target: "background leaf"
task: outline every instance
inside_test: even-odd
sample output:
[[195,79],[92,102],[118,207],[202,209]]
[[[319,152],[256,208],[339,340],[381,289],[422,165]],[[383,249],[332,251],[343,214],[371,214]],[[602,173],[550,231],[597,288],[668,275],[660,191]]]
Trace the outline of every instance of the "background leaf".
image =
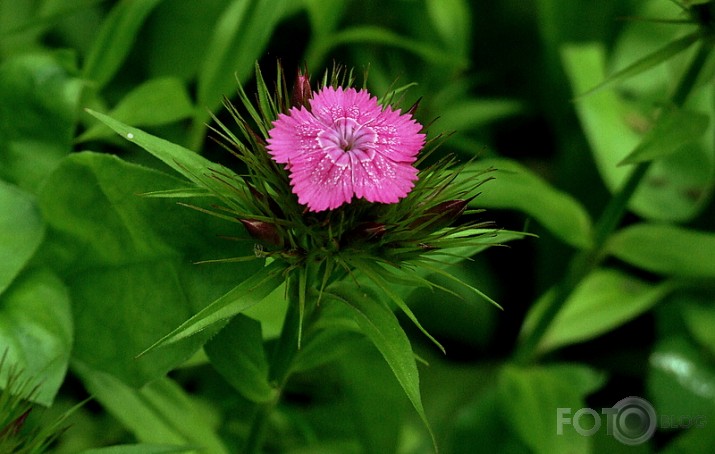
[[433,25],[448,51],[454,53],[457,57],[462,57],[467,55],[470,49],[471,39],[471,23],[470,10],[467,3],[463,0],[428,0],[426,3],[427,11]]
[[93,82],[93,88],[98,91],[109,82],[124,61],[135,42],[140,29],[149,14],[163,0],[122,0],[114,6],[109,15],[102,24],[101,28],[87,57],[83,69],[83,77]]
[[660,341],[650,356],[648,368],[647,385],[654,407],[659,415],[675,417],[675,426],[680,422],[676,419],[682,416],[696,417],[706,424],[715,416],[715,391],[712,387],[703,385],[715,381],[715,369],[712,362],[700,355],[696,347],[688,342],[685,338],[673,337]]
[[554,188],[525,167],[512,160],[492,158],[480,160],[471,165],[468,169],[486,169],[493,168],[497,171],[489,174],[494,179],[481,186],[481,193],[470,205],[475,207],[518,210],[532,216],[557,237],[575,247],[587,247],[591,241],[591,223],[589,215],[581,205],[569,195]]
[[708,128],[709,117],[701,113],[679,109],[666,109],[656,122],[652,129],[648,131],[639,144],[628,156],[621,161],[621,165],[648,161],[666,156],[679,150],[681,146],[699,140]]
[[562,425],[563,433],[558,435],[555,424],[558,407],[575,410],[585,407],[585,397],[600,387],[604,381],[603,375],[585,366],[564,364],[554,364],[547,366],[523,367],[507,365],[501,372],[498,380],[499,406],[505,418],[529,448],[537,453],[554,453],[591,452],[590,438],[579,435],[570,425]]
[[[46,406],[51,405],[64,379],[72,346],[73,323],[68,292],[65,286],[55,274],[44,268],[23,273],[0,297],[0,344],[3,351],[7,349],[7,364],[14,365],[22,374],[22,380],[30,380],[30,386],[38,385],[38,390],[31,400]],[[5,386],[8,376],[8,367],[3,367],[0,371],[0,386]]]
[[73,133],[75,125],[82,82],[72,75],[72,63],[67,53],[58,52],[50,54],[27,54],[3,61],[0,65],[0,177],[34,194],[41,182],[58,164],[61,159],[71,151]]
[[256,0],[233,0],[223,13],[215,27],[211,41],[205,52],[205,58],[198,76],[198,104],[213,110],[219,105],[223,96],[229,96],[235,92],[236,79],[245,83],[251,75],[256,61],[263,52],[274,28],[285,13],[289,3],[285,0],[277,0],[269,2]]
[[610,238],[607,248],[610,254],[630,264],[652,272],[666,275],[696,278],[711,278],[715,276],[715,263],[713,259],[715,252],[715,234],[694,230],[672,225],[641,223],[624,228]]
[[0,254],[3,258],[0,262],[0,296],[4,292],[35,252],[42,240],[45,229],[44,223],[32,197],[19,189],[0,180]]
[[199,333],[213,325],[221,324],[234,316],[259,303],[276,289],[285,280],[283,273],[286,267],[284,263],[275,261],[264,268],[256,272],[241,283],[208,305],[196,314],[143,351],[142,355],[160,347],[171,344]]
[[[674,284],[668,281],[658,285],[652,285],[619,271],[608,269],[601,269],[595,271],[583,280],[567,301],[543,338],[539,348],[546,351],[568,344],[585,341],[607,332],[645,312],[662,299],[674,288]],[[544,295],[532,308],[524,324],[522,336],[529,332],[553,294],[549,292]]]
[[154,454],[177,453],[194,451],[192,447],[187,447],[163,445],[141,444],[137,444],[133,445],[119,445],[102,448],[85,450],[79,454]]
[[[649,219],[663,221],[686,221],[698,213],[712,188],[714,162],[710,148],[709,137],[704,136],[704,143],[681,146],[678,151],[654,162],[628,207],[638,214]],[[607,188],[612,192],[617,190],[632,169],[617,166],[639,144],[643,137],[634,126],[641,123],[649,124],[651,120],[639,112],[636,107],[625,103],[613,90],[603,90],[577,100],[575,106],[601,176]],[[605,70],[605,51],[601,45],[591,43],[565,46],[562,55],[565,69],[575,95],[582,93],[602,80]],[[702,87],[698,95],[691,98],[702,100],[712,96],[710,87]],[[711,104],[703,107],[709,113],[714,108]]]
[[123,162],[116,157],[81,152],[68,158],[48,180],[40,194],[40,205],[50,227],[44,260],[60,272],[70,288],[76,325],[76,343],[73,356],[94,368],[111,373],[137,387],[163,374],[189,357],[204,340],[205,336],[139,359],[134,358],[165,333],[176,327],[204,306],[256,271],[260,263],[246,263],[198,266],[192,263],[200,260],[252,254],[251,243],[229,243],[216,237],[224,232],[241,238],[245,233],[210,216],[202,215],[162,199],[142,198],[136,195],[148,191],[181,187],[185,183],[156,171]]
[[142,442],[158,444],[191,445],[215,454],[229,453],[216,433],[215,422],[209,417],[211,409],[204,409],[194,401],[175,383],[167,378],[158,379],[140,390],[132,389],[110,375],[92,369],[78,361],[72,366],[80,375],[85,385],[95,398]]
[[[410,407],[392,372],[375,349],[367,349],[363,337],[363,342],[353,346],[349,353],[341,356],[337,363],[338,368],[346,386],[345,393],[354,417],[354,424],[361,444],[366,452],[395,452],[397,448],[400,428],[400,422]],[[378,420],[381,424],[374,424]]]
[[[116,120],[134,126],[154,126],[174,122],[191,116],[193,112],[193,106],[186,89],[182,82],[176,78],[157,78],[148,81],[138,86],[128,93],[108,114]],[[76,139],[80,142],[96,139],[112,134],[112,130],[106,126],[97,123]]]
[[254,402],[266,402],[276,397],[274,390],[268,381],[268,363],[263,346],[263,340],[260,323],[246,316],[240,314],[235,317],[215,336],[204,346],[205,351],[209,358],[211,363],[224,378],[245,397]]
[[211,177],[214,172],[218,171],[232,182],[241,185],[234,172],[223,166],[212,162],[192,151],[179,145],[151,135],[143,131],[126,125],[108,116],[90,110],[89,113],[97,118],[126,139],[136,144],[156,157],[189,180],[194,182],[213,191],[214,195],[222,195],[231,190],[223,183]]

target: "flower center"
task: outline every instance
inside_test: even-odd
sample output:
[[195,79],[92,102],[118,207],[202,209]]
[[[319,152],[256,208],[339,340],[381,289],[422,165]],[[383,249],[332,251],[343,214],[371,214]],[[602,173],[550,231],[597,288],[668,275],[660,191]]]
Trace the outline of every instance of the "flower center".
[[340,118],[335,121],[331,127],[322,131],[318,135],[318,142],[322,148],[330,150],[338,149],[347,152],[357,149],[365,151],[370,144],[374,144],[377,139],[377,135],[373,129],[368,126],[362,125],[352,118]]

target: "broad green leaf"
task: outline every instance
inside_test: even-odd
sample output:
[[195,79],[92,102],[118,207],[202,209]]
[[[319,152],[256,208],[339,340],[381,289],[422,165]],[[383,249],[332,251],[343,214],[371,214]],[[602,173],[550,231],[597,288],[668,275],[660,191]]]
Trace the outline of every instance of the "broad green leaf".
[[[7,362],[22,371],[22,379],[28,379],[32,385],[39,385],[37,394],[32,397],[34,401],[46,406],[51,405],[64,379],[72,346],[72,335],[73,325],[69,297],[67,289],[57,276],[48,270],[32,270],[21,274],[0,298],[0,357],[7,348]],[[4,387],[7,382],[8,367],[0,369],[0,387]]]
[[656,51],[641,58],[630,65],[610,75],[603,81],[596,86],[585,92],[582,96],[588,96],[622,81],[637,75],[654,67],[668,60],[687,49],[693,44],[702,38],[701,32],[697,31],[677,39],[676,39],[665,45]]
[[139,146],[197,185],[207,188],[219,197],[230,193],[231,189],[227,185],[210,176],[216,173],[221,175],[233,184],[241,185],[235,173],[219,164],[214,163],[194,152],[181,146],[160,138],[151,135],[143,131],[126,125],[106,115],[91,111],[87,111],[123,137]]
[[[640,136],[625,123],[626,110],[615,92],[610,90],[603,90],[578,99],[574,105],[583,129],[593,153],[599,172],[607,187],[613,192],[630,171],[626,168],[618,168],[616,164],[640,143]],[[572,92],[578,95],[602,80],[605,72],[605,51],[601,45],[594,43],[565,46],[561,51],[564,67],[571,84]]]
[[236,315],[260,302],[280,285],[284,280],[283,272],[285,271],[286,265],[280,261],[275,261],[263,268],[222,296],[153,344],[149,348],[142,352],[142,356],[156,349],[194,335],[213,325],[224,322]]
[[61,275],[70,288],[75,320],[75,338],[74,357],[96,369],[111,373],[133,386],[139,386],[164,374],[191,356],[211,333],[206,333],[157,353],[137,359],[136,355],[218,297],[260,269],[261,261],[198,266],[194,262],[231,256],[249,256],[253,254],[252,241],[229,242],[218,237],[227,234],[240,238],[246,235],[242,228],[162,199],[141,197],[141,193],[185,186],[185,182],[157,171],[124,162],[114,156],[84,152],[72,155],[48,179],[39,196],[39,204],[48,225],[47,240],[38,261],[51,264]]
[[285,13],[290,3],[286,0],[263,1],[257,0],[234,0],[228,6],[215,26],[212,38],[205,52],[205,59],[199,71],[197,91],[198,104],[213,110],[220,104],[223,96],[231,96],[235,91],[236,79],[244,83],[250,78],[255,62],[261,57],[274,29]]
[[669,155],[679,150],[684,145],[699,140],[708,128],[709,118],[706,114],[674,108],[665,110],[650,131],[646,133],[636,148],[625,158],[621,161],[620,165],[638,163],[652,160]]
[[[178,78],[158,78],[147,81],[130,91],[107,115],[118,121],[134,126],[155,126],[174,122],[191,116],[193,112],[193,107],[185,86]],[[77,141],[87,141],[103,137],[112,134],[111,129],[103,124],[96,124],[82,134]]]
[[558,409],[563,408],[570,409],[570,417],[579,409],[585,407],[585,397],[601,387],[605,380],[603,375],[585,366],[564,364],[555,364],[546,366],[521,367],[510,365],[503,368],[498,379],[499,402],[498,407],[520,437],[531,449],[534,453],[552,454],[556,453],[591,452],[590,439],[579,434],[574,430],[572,425],[562,424],[562,434],[557,433],[559,426],[557,421]]
[[58,164],[60,160],[72,150],[72,135],[74,131],[82,82],[71,74],[73,70],[65,53],[58,52],[51,54],[27,54],[6,60],[0,66],[0,177],[30,192],[36,192],[41,182]]
[[268,372],[269,368],[264,349],[260,323],[239,313],[215,336],[203,347],[215,369],[237,390],[245,397],[254,402],[267,402],[276,397],[276,392],[268,381]]
[[0,180],[0,257],[4,257],[0,262],[0,295],[1,295],[35,252],[42,240],[45,229],[44,223],[32,197],[19,189]]
[[362,331],[375,346],[387,362],[404,391],[435,441],[422,405],[419,384],[419,376],[414,355],[409,340],[394,314],[378,295],[367,287],[358,289],[346,283],[336,283],[324,291],[324,298],[344,304],[351,310],[351,314]]
[[612,255],[630,264],[652,272],[667,275],[696,278],[715,278],[715,234],[708,232],[689,229],[673,225],[661,224],[642,223],[627,227],[615,233],[609,240],[607,244],[607,251]]
[[[649,284],[619,271],[607,269],[598,269],[584,279],[571,295],[544,335],[538,349],[545,352],[566,345],[586,341],[611,330],[645,312],[671,292],[676,285],[669,281],[656,285]],[[522,337],[533,328],[544,309],[553,296],[553,292],[548,292],[541,297],[528,314],[521,333]]]
[[649,358],[649,366],[646,378],[648,393],[654,407],[659,415],[679,417],[683,416],[698,417],[708,425],[715,416],[715,365],[704,356],[699,349],[683,337],[669,337],[657,343]]
[[[706,200],[712,185],[714,166],[708,135],[712,133],[713,125],[709,125],[709,133],[704,135],[699,142],[681,145],[678,150],[653,162],[628,207],[643,217],[661,221],[683,221],[691,218],[699,212]],[[576,100],[575,107],[602,179],[611,192],[617,191],[633,169],[617,165],[641,142],[641,135],[633,124],[648,122],[635,106],[630,106],[612,90],[602,90]],[[562,50],[563,63],[574,93],[579,94],[601,81],[605,72],[605,51],[601,45],[591,43],[565,46]],[[712,106],[708,100],[712,98],[713,87],[704,84],[692,93],[686,108],[711,112]],[[661,97],[661,103],[667,101]]]
[[103,23],[98,35],[91,48],[85,62],[83,69],[83,75],[85,79],[92,81],[94,89],[98,91],[113,78],[116,72],[120,68],[136,40],[140,29],[149,14],[162,0],[120,0],[113,8]]
[[190,452],[195,450],[195,448],[190,447],[166,445],[146,444],[135,444],[131,445],[118,445],[101,448],[91,449],[82,451],[80,454],[158,454],[181,453]]
[[470,206],[479,208],[510,209],[519,210],[533,217],[555,236],[575,247],[586,248],[591,244],[591,221],[587,212],[573,197],[551,186],[536,174],[512,160],[494,158],[477,161],[466,168],[462,174],[462,178],[468,178],[471,170],[479,171],[492,168],[497,170],[487,175],[493,176],[493,180],[485,182],[481,187],[481,193],[471,202]]
[[152,382],[139,390],[129,387],[111,375],[94,370],[82,362],[73,362],[72,368],[79,375],[87,389],[100,404],[143,443],[194,446],[193,452],[229,453],[217,433],[218,422],[212,415],[213,409],[203,407],[194,400],[177,384],[168,378],[162,378]]

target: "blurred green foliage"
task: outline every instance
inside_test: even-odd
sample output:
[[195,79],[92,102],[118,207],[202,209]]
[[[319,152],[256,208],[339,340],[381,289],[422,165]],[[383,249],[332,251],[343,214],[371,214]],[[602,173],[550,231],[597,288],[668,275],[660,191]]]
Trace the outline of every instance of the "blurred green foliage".
[[[160,163],[83,111],[87,107],[230,166],[233,159],[211,140],[212,115],[224,119],[221,97],[235,98],[237,79],[250,90],[256,60],[270,81],[278,59],[288,73],[305,65],[316,79],[335,62],[368,74],[367,87],[378,96],[415,81],[401,101],[406,108],[421,99],[416,115],[432,135],[455,132],[439,151],[454,153],[477,169],[495,168],[473,205],[504,228],[537,234],[454,265],[452,272],[500,302],[503,313],[469,295],[399,288],[423,326],[447,348],[444,356],[404,322],[418,357],[422,402],[441,452],[712,452],[715,418],[715,255],[713,51],[715,4],[705,0],[497,1],[471,0],[0,0],[0,353],[7,350],[7,361],[42,384],[30,400],[45,413],[28,419],[26,426],[41,426],[92,395],[94,400],[73,412],[52,453],[237,452],[246,440],[256,403],[270,399],[263,348],[274,345],[285,309],[282,287],[230,323],[242,334],[236,338],[213,328],[137,358],[138,354],[230,289],[256,275],[260,265],[250,262],[196,265],[197,261],[251,255],[253,245],[243,229],[159,198],[138,197],[146,192],[188,187]],[[309,346],[268,426],[266,452],[315,453],[419,453],[433,450],[430,436],[400,385],[406,381],[387,365],[369,341],[410,348],[403,337],[362,336],[345,314],[326,303],[328,329]],[[604,429],[587,438],[567,427],[557,436],[557,408],[608,408],[627,395],[647,398],[660,416],[702,418],[705,428],[659,424],[653,438],[635,448],[616,442]],[[621,194],[635,167],[643,170],[632,195],[624,196],[625,217],[601,215]],[[582,270],[551,319],[547,314],[576,269]],[[354,300],[354,310],[371,309],[366,295]],[[0,389],[8,384],[8,369],[0,369]],[[180,172],[185,163],[167,162]]]

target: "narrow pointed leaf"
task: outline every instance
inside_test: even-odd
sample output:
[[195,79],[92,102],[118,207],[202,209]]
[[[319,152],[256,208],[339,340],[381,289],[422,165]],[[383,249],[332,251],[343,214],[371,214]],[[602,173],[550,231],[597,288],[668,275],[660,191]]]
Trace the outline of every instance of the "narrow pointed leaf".
[[664,62],[690,47],[694,43],[701,37],[700,32],[695,32],[675,40],[664,46],[658,50],[638,60],[627,67],[612,74],[599,84],[581,95],[581,97],[589,95],[606,88],[626,79],[637,75],[652,68],[657,65]]
[[251,76],[255,61],[259,59],[277,24],[290,8],[290,3],[286,0],[263,1],[233,0],[227,7],[214,28],[213,36],[206,50],[206,57],[199,71],[197,86],[198,103],[212,109],[219,105],[223,96],[234,92],[235,77],[244,82]]
[[665,111],[652,128],[643,138],[637,147],[625,158],[618,165],[634,164],[652,160],[669,155],[679,150],[681,146],[699,140],[706,131],[709,123],[709,117],[702,113],[678,109],[670,109]]
[[101,121],[126,139],[136,144],[194,183],[211,190],[215,195],[220,196],[227,193],[229,189],[227,185],[210,176],[218,172],[229,177],[237,183],[239,181],[235,173],[219,164],[214,163],[194,152],[181,146],[160,138],[151,135],[141,130],[129,126],[106,115],[88,109],[89,113]]
[[415,325],[422,333],[426,336],[445,354],[444,347],[431,335],[424,329],[414,314],[401,297],[395,292],[390,284],[382,278],[383,271],[368,261],[354,261],[353,263],[359,271],[363,272],[376,286],[382,290]]
[[377,294],[368,288],[357,289],[344,283],[336,283],[325,290],[324,300],[334,300],[347,306],[351,311],[352,316],[363,332],[380,352],[386,361],[431,435],[434,443],[435,439],[424,410],[421,398],[419,384],[419,376],[415,358],[409,341],[394,313],[385,305]]
[[[108,115],[117,120],[133,126],[153,126],[171,123],[191,116],[194,110],[186,88],[181,80],[171,77],[165,77],[150,80],[138,86],[121,99]],[[99,123],[94,125],[82,134],[77,140],[81,142],[101,138],[112,134],[111,130],[104,124]]]
[[217,323],[225,321],[260,302],[284,281],[283,273],[285,266],[282,262],[274,261],[212,303],[171,332],[160,339],[139,355],[141,356],[159,347],[173,343],[197,333]]
[[125,0],[116,4],[102,25],[99,34],[90,50],[83,69],[84,77],[92,81],[95,88],[99,89],[109,82],[121,66],[136,40],[139,30],[151,11],[159,4],[162,0]]

